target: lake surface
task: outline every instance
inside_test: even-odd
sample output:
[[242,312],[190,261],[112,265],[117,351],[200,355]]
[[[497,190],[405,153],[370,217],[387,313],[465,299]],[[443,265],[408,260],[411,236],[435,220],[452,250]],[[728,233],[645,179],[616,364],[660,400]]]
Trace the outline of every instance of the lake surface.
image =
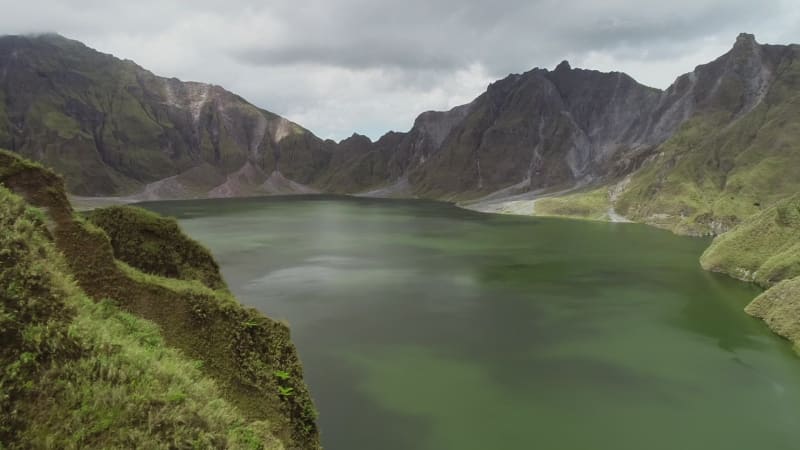
[[507,449],[712,450],[797,449],[800,444],[800,360],[786,343],[741,310],[759,291],[747,284],[701,270],[698,259],[709,240],[678,237],[646,226],[478,214],[441,203],[321,197],[152,202],[145,207],[178,218],[186,232],[212,249],[231,289],[242,302],[290,323],[319,413],[325,450],[459,449]]

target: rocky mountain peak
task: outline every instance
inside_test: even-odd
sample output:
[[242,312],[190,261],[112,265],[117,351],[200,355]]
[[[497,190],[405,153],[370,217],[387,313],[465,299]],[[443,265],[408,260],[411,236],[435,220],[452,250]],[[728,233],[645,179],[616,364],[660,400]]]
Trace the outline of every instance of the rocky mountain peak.
[[760,47],[753,34],[741,33],[738,36],[730,53],[735,57],[746,58],[758,55]]
[[363,144],[371,144],[372,140],[367,136],[355,132],[349,137],[341,140],[338,144],[347,143],[345,142],[352,143],[357,142]]
[[735,47],[739,46],[752,47],[753,45],[757,45],[756,39],[754,34],[746,33],[740,33],[737,37],[735,44]]
[[564,60],[555,68],[555,72],[559,72],[570,71],[572,68],[570,64],[567,60]]

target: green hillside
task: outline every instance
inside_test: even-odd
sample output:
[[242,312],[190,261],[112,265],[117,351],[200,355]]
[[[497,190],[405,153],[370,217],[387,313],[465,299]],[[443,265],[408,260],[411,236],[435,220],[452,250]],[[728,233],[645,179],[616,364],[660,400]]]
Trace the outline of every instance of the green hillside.
[[4,344],[0,350],[2,395],[0,399],[0,440],[12,448],[263,448],[276,449],[284,447],[271,433],[267,423],[249,421],[224,398],[216,382],[202,371],[199,363],[168,347],[155,324],[122,311],[110,299],[95,303],[75,284],[60,253],[55,249],[41,210],[32,208],[4,187],[0,188],[0,284],[4,287],[0,309],[0,333]]
[[[165,273],[148,267],[149,275],[117,259],[107,232],[73,214],[59,177],[8,152],[0,151],[0,174],[3,230],[0,263],[5,291],[0,319],[0,334],[13,345],[3,347],[3,442],[41,442],[44,447],[201,448],[241,447],[260,448],[319,448],[316,416],[287,327],[241,305],[229,294],[210,261],[182,261],[183,269],[172,274],[168,258]],[[158,240],[166,255],[182,255],[188,250],[202,251],[171,224],[164,229],[174,237]],[[116,236],[132,236],[130,230],[115,231],[113,223],[104,224]],[[148,255],[131,250],[125,257],[136,267],[138,261],[129,255]],[[121,215],[140,219],[142,214],[134,209]],[[136,239],[127,239],[125,245],[138,245]]]
[[800,194],[791,198],[783,201],[750,218],[734,229],[716,238],[701,258],[702,266],[708,270],[728,273],[732,276],[749,281],[753,281],[767,289],[782,280],[800,276]]
[[800,191],[800,179],[797,175],[800,165],[800,46],[788,46],[775,70],[775,77],[762,102],[751,111],[739,111],[739,103],[745,95],[743,86],[732,82],[725,94],[726,101],[699,112],[679,129],[677,133],[659,147],[655,158],[634,175],[617,203],[617,210],[631,219],[664,227],[683,234],[718,234],[780,200]]
[[755,282],[767,290],[747,306],[746,312],[762,319],[777,333],[800,345],[800,195],[795,195],[746,220],[734,229],[716,238],[700,259],[705,269],[726,273],[734,277]]

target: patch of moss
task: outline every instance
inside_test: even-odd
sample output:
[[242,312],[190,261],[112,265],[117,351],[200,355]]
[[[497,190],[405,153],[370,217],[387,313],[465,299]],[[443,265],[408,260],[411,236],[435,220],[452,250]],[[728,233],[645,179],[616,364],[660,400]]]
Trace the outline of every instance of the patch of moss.
[[225,289],[225,284],[220,274],[218,265],[207,249],[183,233],[174,219],[166,218],[140,208],[128,206],[112,206],[105,208],[95,209],[88,214],[89,221],[103,230],[111,240],[112,247],[116,258],[142,271],[160,276],[185,280],[196,280],[213,289]]
[[70,139],[82,133],[80,126],[75,120],[57,110],[51,110],[41,115],[43,124],[48,128],[56,132],[60,138],[66,139]]
[[267,423],[247,421],[236,408],[222,398],[215,382],[198,369],[198,365],[165,345],[156,325],[119,310],[108,301],[92,302],[71,280],[62,257],[55,249],[40,215],[5,188],[0,187],[0,287],[0,337],[3,343],[0,349],[0,440],[5,448],[202,448],[279,449],[284,447],[271,435]]

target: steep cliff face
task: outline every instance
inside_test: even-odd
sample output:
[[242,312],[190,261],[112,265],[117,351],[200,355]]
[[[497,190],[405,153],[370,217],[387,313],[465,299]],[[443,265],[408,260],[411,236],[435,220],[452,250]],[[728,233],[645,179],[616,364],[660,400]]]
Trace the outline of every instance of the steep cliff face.
[[[0,37],[0,145],[52,167],[65,175],[70,192],[86,195],[104,195],[134,193],[146,186],[151,193],[179,197],[201,195],[225,180],[225,176],[251,163],[267,173],[282,169],[307,181],[314,175],[313,167],[326,167],[328,157],[322,142],[300,126],[274,114],[257,108],[221,87],[158,77],[131,62],[94,51],[80,43],[56,35]],[[202,176],[196,176],[198,167],[204,168]]]
[[587,182],[607,174],[617,154],[650,147],[660,139],[647,134],[649,114],[659,103],[659,91],[639,84],[625,74],[572,69],[566,61],[552,71],[537,69],[521,75],[513,75],[490,86],[487,92],[474,101],[469,113],[444,140],[440,151],[412,178],[419,194],[437,197],[456,194],[464,199],[514,186],[516,192]]
[[428,111],[418,116],[411,130],[403,133],[389,132],[374,143],[364,136],[354,135],[332,146],[333,157],[326,174],[317,185],[325,191],[343,193],[361,193],[374,190],[376,194],[409,196],[414,195],[408,182],[410,174],[422,167],[438,152],[446,138],[458,124],[462,122],[472,108],[472,104],[467,104],[445,111]]

